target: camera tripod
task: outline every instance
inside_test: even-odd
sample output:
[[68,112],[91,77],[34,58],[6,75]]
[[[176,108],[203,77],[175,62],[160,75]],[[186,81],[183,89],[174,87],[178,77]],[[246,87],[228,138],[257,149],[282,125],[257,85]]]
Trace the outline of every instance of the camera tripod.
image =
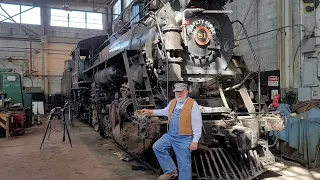
[[68,137],[71,148],[72,148],[72,144],[68,128],[65,120],[65,116],[64,112],[66,108],[69,104],[67,101],[62,109],[61,107],[56,107],[51,110],[49,116],[48,121],[49,119],[48,123],[40,148],[41,151],[41,149],[43,144],[47,133],[49,129],[49,133],[48,138],[50,137],[52,127],[51,124],[52,120],[54,116],[62,116],[63,130],[63,138],[62,142],[66,141],[65,140],[65,133],[67,132]]

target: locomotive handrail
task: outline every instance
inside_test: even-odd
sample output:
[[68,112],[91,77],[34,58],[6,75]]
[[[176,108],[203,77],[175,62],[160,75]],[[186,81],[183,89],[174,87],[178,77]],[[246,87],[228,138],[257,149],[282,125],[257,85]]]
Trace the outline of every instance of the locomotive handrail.
[[[101,62],[92,66],[89,68],[84,70],[83,73],[85,73],[89,71],[102,64],[102,63],[105,61]],[[119,54],[113,54],[115,55],[108,57],[111,58],[118,55]],[[120,53],[124,52],[124,50],[123,50],[121,51],[117,52]]]
[[249,77],[254,73],[252,72],[250,72],[240,83],[231,87],[226,88],[224,91],[227,91],[235,89],[239,87],[244,84]]
[[215,14],[224,13],[229,14],[234,12],[231,10],[205,10],[201,13],[207,13],[212,14],[210,13]]
[[[150,17],[154,19],[160,35],[160,38],[162,42],[164,52],[166,60],[167,71],[169,68],[169,60],[167,52],[165,47],[164,46],[164,41],[160,26],[158,22],[154,12],[150,12],[148,13]],[[168,104],[169,102],[169,73],[167,73],[167,96],[166,98]]]

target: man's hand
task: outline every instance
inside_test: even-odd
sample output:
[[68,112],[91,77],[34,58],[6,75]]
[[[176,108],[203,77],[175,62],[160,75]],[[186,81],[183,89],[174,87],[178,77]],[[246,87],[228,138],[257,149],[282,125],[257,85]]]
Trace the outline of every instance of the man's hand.
[[198,143],[196,142],[192,142],[190,145],[189,149],[191,150],[189,151],[193,151],[198,149]]
[[153,114],[153,110],[151,109],[142,109],[141,112],[143,115],[152,115]]

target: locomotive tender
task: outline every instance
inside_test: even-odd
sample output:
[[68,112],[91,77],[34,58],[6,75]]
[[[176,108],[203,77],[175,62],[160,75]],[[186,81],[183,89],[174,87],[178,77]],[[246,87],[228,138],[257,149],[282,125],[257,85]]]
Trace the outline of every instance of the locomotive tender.
[[255,83],[251,77],[253,73],[249,71],[241,57],[233,55],[234,41],[234,34],[232,24],[227,14],[232,12],[223,8],[230,0],[136,0],[131,5],[131,21],[112,36],[100,36],[81,41],[72,53],[73,59],[68,61],[62,81],[62,90],[65,95],[73,104],[70,109],[74,115],[93,126],[103,138],[112,138],[117,145],[157,171],[160,169],[152,151],[152,144],[167,131],[167,120],[163,117],[154,117],[148,118],[141,115],[138,110],[145,108],[164,108],[174,96],[172,89],[175,82],[183,82],[189,85],[190,97],[194,98],[200,106],[203,118],[203,131],[199,150],[192,153],[193,163],[193,174],[200,179],[252,179],[263,172],[263,163],[274,162],[274,156],[269,152],[266,136],[267,132],[273,130],[281,130],[283,121],[279,116],[273,113],[262,112],[261,105],[257,109],[255,101],[260,102]]

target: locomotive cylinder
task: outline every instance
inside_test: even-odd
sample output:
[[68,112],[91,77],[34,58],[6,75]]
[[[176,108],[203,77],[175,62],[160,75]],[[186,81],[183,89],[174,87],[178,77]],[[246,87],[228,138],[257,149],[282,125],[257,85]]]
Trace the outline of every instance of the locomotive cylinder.
[[109,84],[115,84],[113,85],[121,84],[123,79],[124,73],[124,71],[121,65],[120,64],[116,64],[100,71],[95,74],[94,79],[96,83],[104,85]]

